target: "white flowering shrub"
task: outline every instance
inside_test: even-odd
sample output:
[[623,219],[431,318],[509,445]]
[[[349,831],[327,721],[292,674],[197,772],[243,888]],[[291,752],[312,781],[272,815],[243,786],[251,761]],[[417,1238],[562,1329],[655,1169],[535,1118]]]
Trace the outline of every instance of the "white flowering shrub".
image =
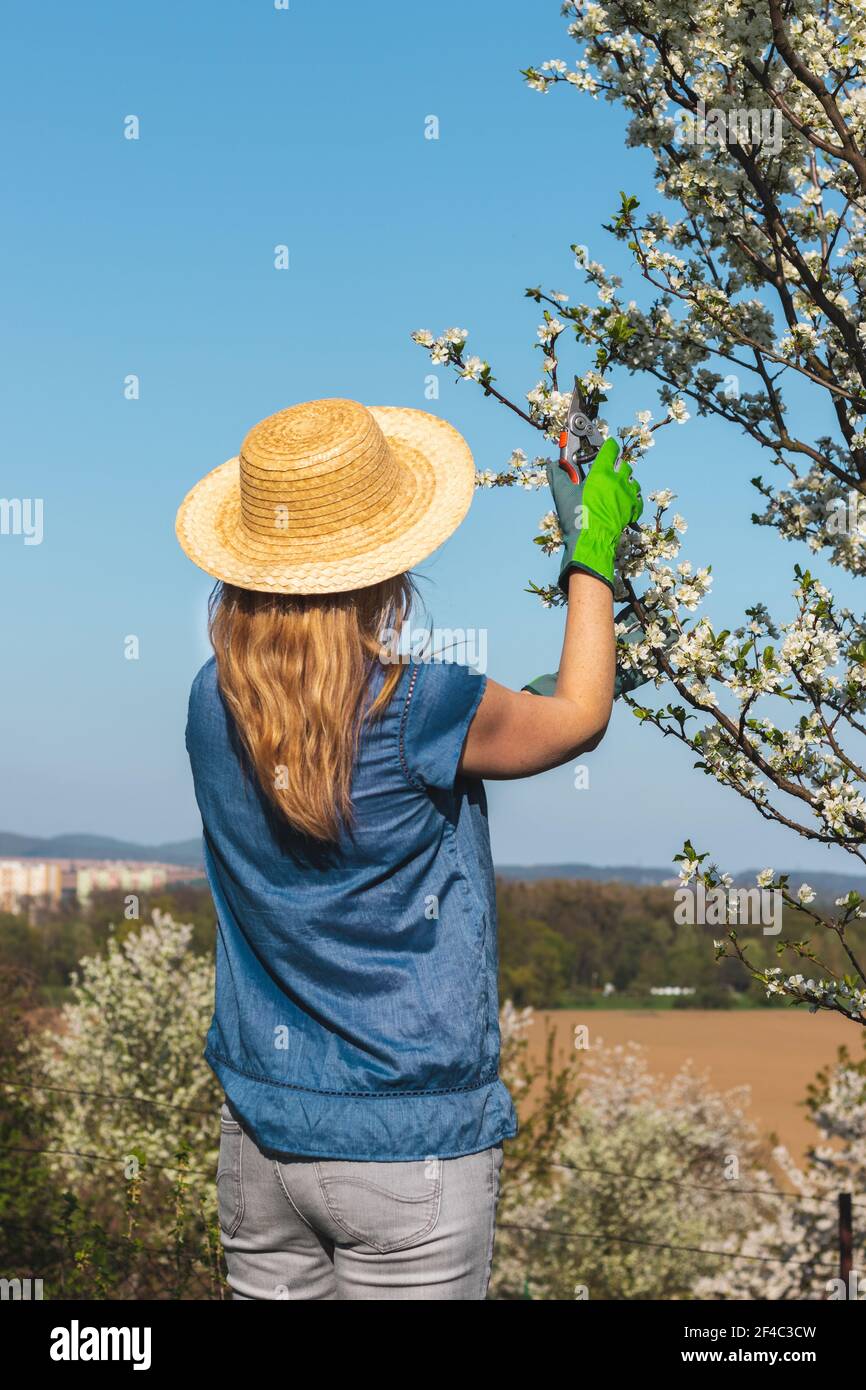
[[[745,1089],[718,1095],[687,1068],[664,1083],[651,1077],[640,1049],[594,1046],[557,1071],[549,1033],[546,1066],[530,1065],[526,1054],[534,1013],[505,1004],[500,1016],[503,1078],[524,1110],[519,1137],[507,1145],[491,1298],[824,1297],[835,1241],[835,1195],[841,1189],[862,1193],[866,1179],[866,1064],[845,1060],[819,1077],[809,1103],[822,1139],[802,1173],[781,1150],[776,1157],[795,1191],[820,1202],[779,1202],[754,1131],[744,1116]],[[214,1207],[219,1088],[201,1054],[213,1000],[213,964],[191,951],[192,928],[155,911],[151,922],[100,957],[84,958],[57,1024],[21,1044],[22,1076],[47,1088],[31,1090],[33,1136],[41,1133],[50,1152],[40,1156],[65,1186],[52,1196],[52,1211],[73,1193],[78,1207],[66,1233],[75,1267],[66,1285],[89,1297],[220,1297],[222,1284]],[[861,1271],[866,1253],[858,1234],[857,1261]]]
[[[502,1299],[692,1299],[701,1281],[718,1274],[759,1223],[763,1198],[754,1196],[755,1189],[771,1184],[761,1165],[762,1147],[743,1110],[748,1088],[717,1094],[687,1066],[668,1081],[652,1077],[639,1047],[607,1047],[597,1041],[590,1051],[581,1053],[576,1091],[557,1119],[553,1144],[538,1146],[537,1158],[514,1169],[509,1145],[498,1219],[491,1297]],[[521,1056],[533,1018],[531,1009],[516,1013],[507,1006],[502,1015],[504,1079],[520,1095]]]
[[[624,193],[607,231],[631,250],[636,281],[648,287],[645,303],[624,296],[623,283],[577,243],[572,247],[590,293],[581,301],[533,286],[525,294],[544,309],[538,335],[542,374],[521,402],[500,390],[488,361],[466,354],[467,329],[414,333],[435,363],[452,367],[540,433],[546,452],[531,459],[518,447],[501,469],[479,472],[478,486],[542,488],[572,393],[559,387],[568,342],[594,361],[579,379],[589,406],[603,407],[618,367],[655,378],[664,414],[655,423],[649,410],[619,432],[625,458],[637,461],[653,444],[659,427],[716,415],[764,449],[781,482],[753,479],[763,510],[752,519],[854,577],[866,572],[866,93],[866,19],[861,0],[708,1],[698,19],[687,0],[624,0],[620,3],[566,3],[561,7],[579,54],[571,65],[559,57],[524,70],[528,85],[544,94],[561,85],[623,106],[629,114],[628,142],[650,151],[664,208],[641,212],[637,199]],[[671,509],[675,494],[664,488],[648,495],[654,509],[621,540],[617,578],[619,658],[622,670],[642,674],[661,699],[624,697],[641,723],[686,746],[702,771],[741,797],[759,815],[806,841],[844,850],[858,871],[866,861],[866,618],[845,605],[806,566],[794,564],[792,610],[777,620],[757,602],[735,630],[719,630],[703,608],[711,586],[710,566],[679,559],[686,521]],[[818,908],[813,891],[768,870],[761,883],[802,914],[809,932],[832,933],[842,943],[850,969],[839,976],[821,965],[809,938],[779,943],[783,951],[815,963],[810,974],[753,966],[733,930],[717,946],[718,954],[735,954],[770,991],[866,1025],[862,898],[852,889],[829,911]],[[683,878],[725,885],[727,877],[686,845]],[[563,542],[554,515],[547,511],[534,541],[549,555]],[[556,587],[530,585],[548,607],[563,601]],[[798,422],[820,419],[824,433],[812,435]],[[790,415],[791,397],[813,408]]]
[[[863,1196],[866,1186],[866,1063],[853,1061],[844,1048],[837,1063],[822,1074],[810,1097],[811,1116],[820,1137],[800,1166],[783,1146],[774,1150],[774,1158],[785,1179],[786,1193],[773,1201],[762,1202],[762,1215],[743,1240],[727,1241],[726,1248],[737,1249],[743,1261],[720,1263],[720,1268],[696,1286],[696,1296],[703,1299],[848,1300],[866,1301],[866,1243]],[[838,1196],[842,1193],[854,1194],[852,1275],[846,1285],[839,1280],[838,1233]],[[724,1267],[735,1262],[736,1269]]]
[[[191,951],[193,928],[155,910],[152,921],[126,937],[121,946],[112,941],[105,956],[84,957],[72,979],[72,1001],[63,1006],[57,1024],[22,1044],[22,1059],[28,1079],[47,1088],[32,1092],[50,1149],[59,1151],[46,1159],[73,1191],[96,1190],[122,1204],[137,1195],[142,1174],[174,1185],[185,1166],[194,1174],[195,1187],[209,1212],[214,1203],[213,1184],[206,1176],[216,1172],[221,1090],[201,1054],[213,1007],[213,962]],[[165,1212],[149,1209],[148,1222],[167,1229],[173,1218],[172,1203],[165,1202]],[[75,1154],[99,1155],[99,1160],[79,1159]]]

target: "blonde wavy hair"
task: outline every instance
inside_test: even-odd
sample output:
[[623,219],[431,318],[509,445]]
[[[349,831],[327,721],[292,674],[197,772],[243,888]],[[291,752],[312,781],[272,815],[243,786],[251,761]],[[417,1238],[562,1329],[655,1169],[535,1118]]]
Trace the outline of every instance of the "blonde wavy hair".
[[[353,823],[351,784],[362,725],[382,717],[400,678],[401,664],[395,658],[400,635],[417,593],[410,575],[402,574],[371,587],[326,595],[283,595],[247,590],[220,582],[212,593],[209,606],[209,634],[216,658],[219,687],[264,794],[291,826],[315,840],[332,843]],[[389,652],[391,657],[376,699],[368,700],[368,688],[377,665]]]

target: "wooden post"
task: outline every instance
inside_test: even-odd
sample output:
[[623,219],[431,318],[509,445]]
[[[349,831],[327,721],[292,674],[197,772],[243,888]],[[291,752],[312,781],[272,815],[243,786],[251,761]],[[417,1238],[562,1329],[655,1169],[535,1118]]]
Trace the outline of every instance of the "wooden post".
[[850,1193],[839,1193],[838,1199],[839,1209],[839,1239],[840,1277],[846,1291],[846,1298],[851,1296],[851,1276],[853,1265],[852,1197]]

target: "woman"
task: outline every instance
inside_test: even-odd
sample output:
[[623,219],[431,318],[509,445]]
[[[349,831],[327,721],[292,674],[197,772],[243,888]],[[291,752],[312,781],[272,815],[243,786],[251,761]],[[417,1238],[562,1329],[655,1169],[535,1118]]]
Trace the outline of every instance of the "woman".
[[490,1272],[503,1141],[518,1132],[513,1103],[498,1074],[499,1052],[495,894],[482,778],[521,778],[557,766],[599,743],[609,719],[614,681],[613,557],[622,528],[641,511],[629,468],[615,469],[616,445],[607,441],[582,488],[549,473],[567,544],[561,582],[570,600],[560,670],[552,698],[514,692],[458,664],[399,660],[394,637],[408,618],[413,592],[409,571],[454,532],[468,510],[475,482],[471,451],[450,424],[422,412],[326,399],[291,407],[252,428],[238,456],[210,473],[189,493],[178,512],[177,537],[191,560],[220,581],[211,604],[212,657],[194,679],[186,740],[204,829],[206,868],[218,915],[215,1011],[204,1054],[224,1089],[217,1182],[221,1232],[234,1299],[485,1299]]

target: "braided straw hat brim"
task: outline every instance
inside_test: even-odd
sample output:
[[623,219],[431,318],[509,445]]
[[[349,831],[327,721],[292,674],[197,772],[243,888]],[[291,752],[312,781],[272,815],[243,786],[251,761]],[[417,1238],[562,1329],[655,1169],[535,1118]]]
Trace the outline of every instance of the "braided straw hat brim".
[[[367,407],[388,446],[389,473],[359,472],[353,491],[353,457],[312,461],[294,486],[285,532],[274,530],[272,515],[282,495],[276,469],[267,455],[251,460],[243,453],[211,471],[190,490],[177,512],[176,535],[188,558],[212,577],[240,587],[265,592],[308,594],[337,592],[365,587],[407,571],[431,554],[452,534],[467,513],[473,497],[475,473],[471,450],[456,429],[440,418],[418,410],[396,407]],[[248,496],[242,500],[242,467]]]

